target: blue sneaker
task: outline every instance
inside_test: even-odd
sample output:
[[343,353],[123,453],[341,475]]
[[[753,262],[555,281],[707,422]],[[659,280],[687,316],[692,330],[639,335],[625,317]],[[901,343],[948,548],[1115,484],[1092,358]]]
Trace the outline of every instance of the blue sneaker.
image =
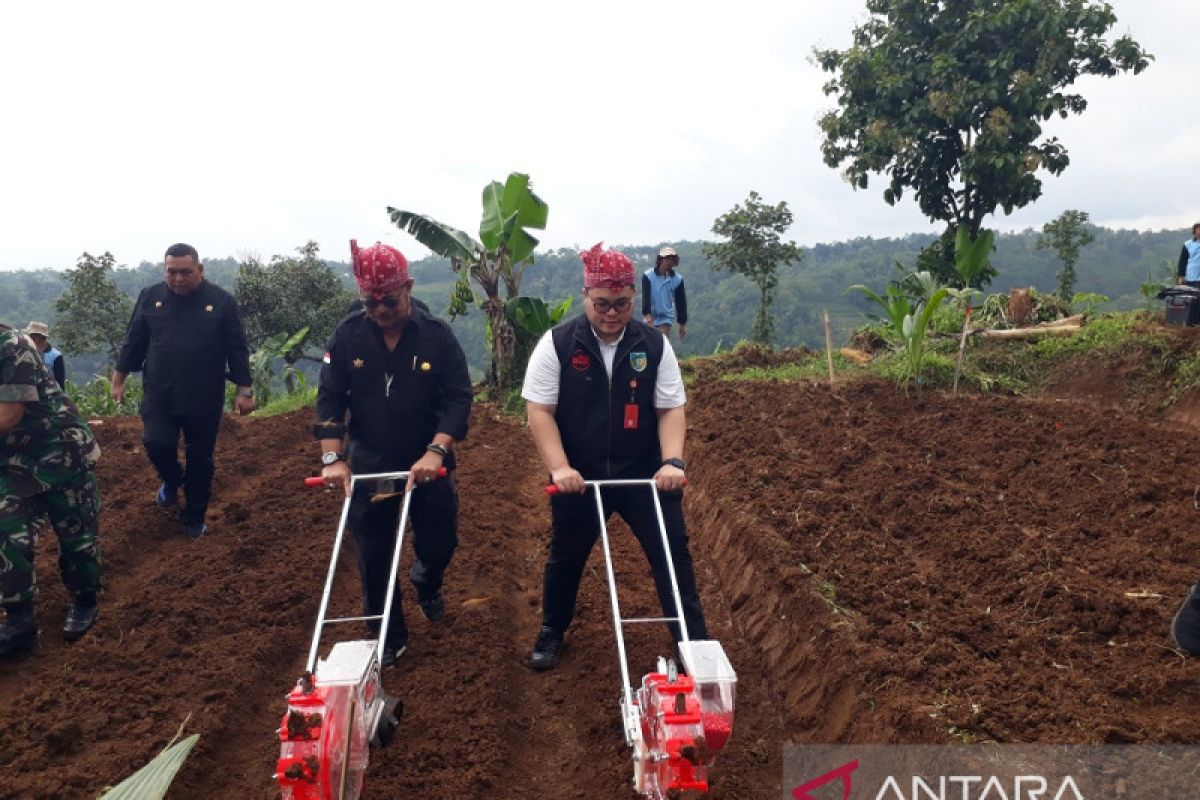
[[155,499],[156,504],[162,508],[171,508],[176,506],[178,502],[178,488],[169,485],[165,482],[160,486]]
[[208,533],[208,529],[206,524],[202,522],[188,522],[183,525],[185,534],[191,539],[199,539]]

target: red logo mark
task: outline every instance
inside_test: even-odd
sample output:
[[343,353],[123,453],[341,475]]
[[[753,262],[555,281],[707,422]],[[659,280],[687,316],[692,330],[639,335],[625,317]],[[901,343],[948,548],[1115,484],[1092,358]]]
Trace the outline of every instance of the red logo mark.
[[590,366],[590,357],[585,353],[581,351],[576,351],[571,359],[571,366],[578,371],[586,371]]
[[793,789],[792,794],[794,800],[816,800],[808,792],[832,782],[840,778],[842,782],[843,794],[843,800],[849,800],[851,788],[851,773],[859,767],[859,761],[855,759],[800,786]]

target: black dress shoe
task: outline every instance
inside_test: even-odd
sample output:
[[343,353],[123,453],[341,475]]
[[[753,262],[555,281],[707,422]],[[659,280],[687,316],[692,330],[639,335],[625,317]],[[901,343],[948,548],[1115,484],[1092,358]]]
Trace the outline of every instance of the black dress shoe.
[[98,606],[94,601],[90,603],[75,601],[70,608],[62,629],[64,637],[69,643],[81,639],[95,623],[98,617]]
[[540,671],[552,669],[558,665],[564,642],[564,638],[562,633],[548,626],[543,626],[540,630],[533,649],[526,663],[529,668]]
[[445,601],[440,593],[431,598],[418,600],[418,604],[427,620],[431,622],[436,622],[442,619],[445,614]]
[[388,668],[394,666],[400,656],[407,650],[407,643],[402,643],[397,646],[386,644],[383,649],[380,660],[380,664],[382,668]]
[[1171,631],[1173,638],[1180,648],[1192,655],[1200,655],[1200,582],[1190,588],[1179,610],[1173,620]]
[[5,622],[0,627],[0,658],[6,658],[13,657],[33,649],[37,642],[39,631],[32,607],[9,607]]

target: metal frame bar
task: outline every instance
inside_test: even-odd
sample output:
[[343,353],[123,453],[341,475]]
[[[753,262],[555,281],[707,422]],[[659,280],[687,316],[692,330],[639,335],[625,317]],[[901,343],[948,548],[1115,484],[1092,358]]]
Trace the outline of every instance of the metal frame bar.
[[381,657],[393,603],[396,581],[413,487],[406,486],[402,507],[398,523],[389,581],[389,586],[382,615],[326,619],[330,595],[343,542],[351,502],[356,484],[360,481],[408,479],[409,471],[397,472],[360,474],[351,476],[351,494],[344,500],[316,622],[306,665],[306,672],[314,673],[321,639],[325,625],[351,621],[363,621],[380,620],[380,631],[376,649],[377,657]]
[[[681,601],[673,559],[656,482],[653,478],[645,479],[622,479],[585,481],[585,485],[592,490],[595,501],[605,562],[622,683],[622,703],[626,741],[632,745],[641,735],[632,689],[623,629],[625,625],[652,622],[678,622],[682,642],[690,641]],[[631,487],[646,486],[651,490],[663,550],[667,565],[676,612],[676,617],[622,618],[602,495],[602,489],[613,487]]]

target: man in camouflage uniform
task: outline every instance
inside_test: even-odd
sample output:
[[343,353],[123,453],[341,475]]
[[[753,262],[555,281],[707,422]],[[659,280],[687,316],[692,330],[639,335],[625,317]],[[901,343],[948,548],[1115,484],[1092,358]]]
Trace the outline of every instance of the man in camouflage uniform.
[[68,641],[76,641],[90,629],[97,619],[97,593],[101,586],[98,540],[99,494],[94,468],[101,452],[87,424],[48,371],[34,344],[9,326],[0,324],[0,603],[7,615],[0,629],[0,658],[10,657],[33,647],[39,634],[34,611],[35,594],[34,565],[36,530],[41,521],[48,521],[58,537],[61,577],[73,601],[62,631]]

